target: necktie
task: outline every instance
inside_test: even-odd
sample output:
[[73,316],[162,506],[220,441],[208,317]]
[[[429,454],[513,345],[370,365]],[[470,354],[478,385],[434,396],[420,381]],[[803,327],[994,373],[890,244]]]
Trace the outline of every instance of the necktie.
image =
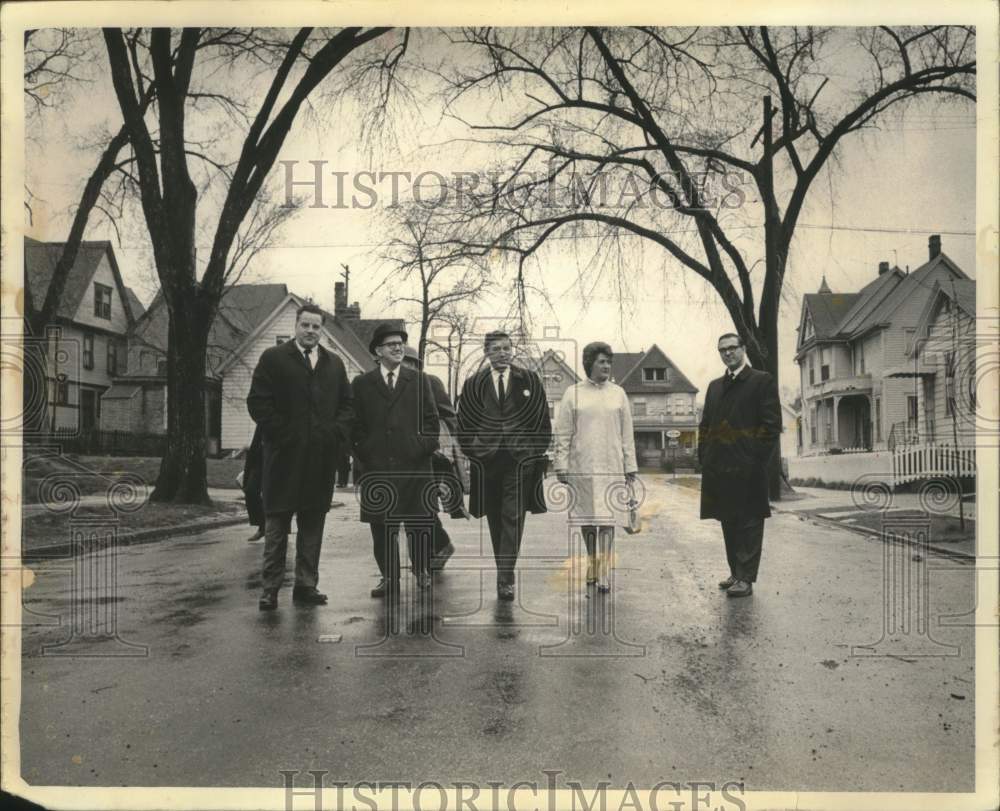
[[387,376],[388,383],[388,387],[392,390],[394,389],[394,371],[390,371]]
[[306,347],[303,351],[306,361],[310,368],[310,369],[314,369],[314,365],[312,353],[312,347]]
[[506,396],[504,382],[504,372],[500,371],[498,379],[498,398],[501,405],[504,401]]

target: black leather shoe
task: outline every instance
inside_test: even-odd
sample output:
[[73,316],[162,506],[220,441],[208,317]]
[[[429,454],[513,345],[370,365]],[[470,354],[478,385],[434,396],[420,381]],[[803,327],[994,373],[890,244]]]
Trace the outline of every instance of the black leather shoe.
[[321,593],[314,588],[294,588],[292,598],[294,603],[309,605],[323,605],[327,604],[328,599],[326,595]]
[[271,590],[267,590],[262,593],[258,605],[260,611],[272,611],[277,609],[277,591]]
[[498,585],[497,589],[498,599],[506,601],[513,601],[515,597],[515,588],[513,584],[504,584],[502,585]]
[[727,591],[727,596],[735,598],[750,596],[753,592],[752,584],[750,582],[737,580]]
[[739,581],[734,576],[730,576],[724,580],[719,582],[718,585],[719,589],[723,590],[727,590]]
[[382,578],[377,586],[370,591],[370,596],[374,598],[380,598],[385,596],[390,593],[398,595],[399,591],[399,586],[398,581],[389,581],[385,578]]
[[430,588],[432,583],[431,575],[426,573],[417,574],[417,587],[421,590],[426,590]]
[[442,570],[450,557],[454,554],[455,550],[453,544],[449,543],[438,553],[433,557],[430,565],[431,571],[438,571]]

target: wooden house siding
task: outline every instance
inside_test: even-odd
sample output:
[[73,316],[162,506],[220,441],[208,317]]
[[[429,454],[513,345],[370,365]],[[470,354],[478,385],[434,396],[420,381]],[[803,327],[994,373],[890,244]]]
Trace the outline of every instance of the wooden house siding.
[[[73,317],[74,321],[100,329],[113,331],[124,336],[128,328],[128,319],[126,313],[126,306],[120,292],[112,269],[106,253],[101,259],[82,297],[76,312]],[[110,320],[94,316],[94,286],[95,282],[110,288],[112,293]]]
[[[222,449],[237,449],[249,446],[254,430],[254,424],[247,411],[246,398],[249,393],[253,371],[262,353],[268,348],[276,345],[280,336],[292,341],[294,337],[297,306],[294,301],[288,301],[268,326],[225,372],[222,383],[221,418],[222,425],[221,445]],[[323,346],[341,358],[345,365],[349,381],[365,371],[325,335],[320,339]]]

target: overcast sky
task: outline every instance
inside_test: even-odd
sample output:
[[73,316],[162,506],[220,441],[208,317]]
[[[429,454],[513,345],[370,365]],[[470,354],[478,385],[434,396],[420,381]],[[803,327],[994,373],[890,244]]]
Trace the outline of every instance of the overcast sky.
[[[927,237],[942,233],[943,250],[971,276],[975,277],[975,118],[971,106],[944,109],[918,108],[905,118],[843,143],[837,163],[815,181],[793,242],[780,325],[782,386],[794,386],[798,378],[793,356],[802,293],[816,291],[824,275],[833,291],[854,292],[876,275],[880,260],[914,269],[927,260]],[[531,266],[529,281],[546,289],[554,305],[551,311],[537,295],[529,300],[538,338],[545,328],[558,329],[564,350],[579,359],[579,348],[590,340],[604,340],[620,351],[637,351],[657,343],[702,392],[721,370],[715,347],[717,336],[733,327],[715,292],[652,243],[627,255],[628,272],[634,282],[624,301],[607,279],[581,289],[580,270],[594,257],[594,240],[554,240]],[[379,245],[386,232],[378,210],[306,208],[298,213],[281,233],[277,244],[260,255],[243,281],[285,282],[293,291],[332,307],[334,286],[344,263],[352,267],[350,299],[360,301],[363,317],[411,317],[385,294],[371,295],[385,273]],[[435,171],[445,175],[470,167],[467,153],[455,147],[426,148],[462,134],[454,123],[442,121],[440,110],[426,105],[408,110],[393,125],[397,145],[372,157],[360,147],[357,111],[351,102],[332,112],[317,99],[315,113],[300,119],[279,159],[299,162],[295,177],[305,179],[312,172],[306,161],[323,160],[327,171]],[[41,239],[65,239],[68,212],[97,156],[93,149],[81,149],[79,142],[121,122],[102,61],[98,61],[92,81],[60,107],[32,121],[27,145],[29,185],[36,197],[29,234]],[[114,245],[125,280],[147,304],[156,288],[143,223],[134,218],[122,224],[122,246]],[[481,305],[484,319],[504,311],[511,300],[507,290]],[[753,261],[760,231],[749,228],[738,236]],[[92,225],[87,238],[116,240],[115,232],[103,224]],[[281,193],[282,166],[275,166],[270,187]]]

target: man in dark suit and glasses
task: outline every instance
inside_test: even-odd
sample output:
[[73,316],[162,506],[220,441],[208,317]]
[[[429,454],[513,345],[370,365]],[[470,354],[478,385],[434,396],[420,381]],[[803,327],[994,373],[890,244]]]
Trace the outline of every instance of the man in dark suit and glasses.
[[727,372],[709,384],[699,429],[698,452],[702,467],[701,518],[721,521],[730,575],[718,585],[731,597],[743,597],[751,595],[759,570],[765,517],[770,517],[767,467],[781,431],[781,413],[777,383],[769,373],[752,369],[746,362],[744,345],[737,334],[727,333],[719,338],[718,349]]
[[266,522],[260,610],[269,611],[277,608],[277,595],[284,579],[288,535],[293,514],[297,523],[294,603],[323,605],[328,599],[317,590],[319,557],[326,514],[331,504],[339,449],[348,443],[352,414],[352,394],[343,360],[319,345],[324,319],[322,309],[308,303],[297,310],[294,339],[265,350],[254,371],[246,406],[262,434],[262,495]]
[[353,451],[360,470],[361,521],[370,524],[374,555],[383,580],[370,592],[372,597],[393,597],[399,593],[400,568],[397,538],[401,525],[405,527],[412,570],[420,590],[431,586],[429,570],[433,516],[436,511],[437,489],[431,458],[439,446],[439,417],[430,383],[425,374],[402,366],[407,333],[389,324],[382,324],[375,331],[368,349],[380,359],[378,368],[355,378],[353,383],[355,414],[352,432]]
[[545,392],[538,374],[511,364],[512,346],[508,333],[495,331],[485,335],[484,348],[489,364],[465,381],[458,407],[459,440],[462,449],[471,462],[470,513],[477,518],[486,515],[497,568],[497,589],[500,600],[513,600],[515,595],[515,570],[523,533],[526,512],[539,513],[546,511],[541,485],[545,472],[545,452],[549,445],[552,432]]

